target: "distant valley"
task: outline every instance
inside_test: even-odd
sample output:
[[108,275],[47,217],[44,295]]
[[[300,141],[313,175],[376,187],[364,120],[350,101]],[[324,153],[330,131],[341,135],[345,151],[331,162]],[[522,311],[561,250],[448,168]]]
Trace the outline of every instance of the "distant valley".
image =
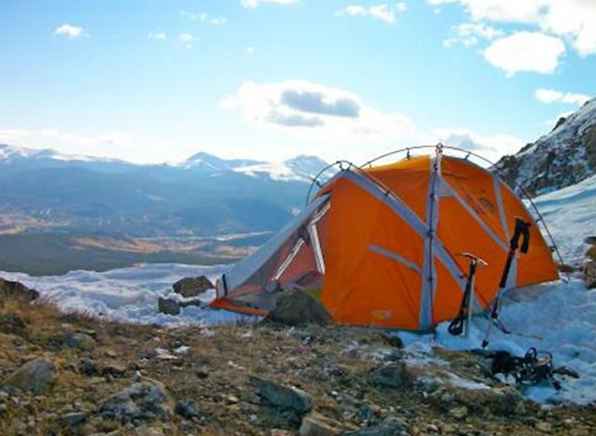
[[[288,221],[303,205],[312,178],[328,164],[313,156],[301,156],[279,163],[240,159],[228,160],[205,153],[199,153],[178,164],[139,165],[117,160],[67,155],[50,150],[36,150],[0,144],[0,243],[3,247],[0,254],[0,270],[24,271],[36,274],[61,273],[68,269],[89,268],[100,270],[147,261],[198,263],[212,264],[232,261],[247,254]],[[205,237],[224,234],[248,234],[248,236],[229,240]],[[141,243],[144,238],[155,238],[151,244]],[[174,243],[181,238],[190,243]],[[196,237],[204,237],[199,244]]]

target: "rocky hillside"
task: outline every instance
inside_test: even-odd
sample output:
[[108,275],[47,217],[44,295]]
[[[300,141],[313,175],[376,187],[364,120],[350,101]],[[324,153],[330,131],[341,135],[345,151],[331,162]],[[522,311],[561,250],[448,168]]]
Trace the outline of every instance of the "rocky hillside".
[[596,98],[585,103],[583,107],[568,117],[559,119],[552,131],[535,142],[527,145],[514,155],[503,157],[496,165],[500,175],[513,187],[524,187],[531,195],[537,195],[575,184],[596,173]]
[[290,328],[274,324],[241,325],[212,328],[191,327],[174,329],[106,322],[79,315],[63,315],[50,305],[34,301],[36,295],[13,283],[0,282],[0,435],[267,435],[284,436],[347,435],[358,436],[405,435],[514,435],[557,434],[590,435],[596,427],[596,414],[593,406],[557,406],[545,409],[525,399],[517,390],[488,375],[486,359],[474,354],[435,348],[433,360],[419,357],[415,351],[403,349],[398,338],[387,336],[376,330],[312,325]]

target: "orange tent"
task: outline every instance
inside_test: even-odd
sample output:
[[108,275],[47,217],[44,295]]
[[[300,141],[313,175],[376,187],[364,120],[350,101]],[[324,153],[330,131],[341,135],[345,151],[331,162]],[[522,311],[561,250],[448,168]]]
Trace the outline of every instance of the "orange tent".
[[490,172],[465,159],[447,156],[438,151],[435,156],[419,156],[372,168],[342,170],[323,186],[307,208],[259,250],[236,265],[218,281],[217,297],[211,306],[245,313],[263,315],[273,308],[280,289],[301,288],[319,297],[334,320],[339,324],[425,330],[440,322],[452,319],[457,315],[465,286],[468,261],[459,254],[468,252],[484,259],[489,265],[478,271],[475,279],[474,298],[476,310],[488,309],[496,297],[517,216],[531,223],[529,252],[515,257],[506,288],[518,287],[558,279],[558,273],[549,248],[524,204],[507,185]]

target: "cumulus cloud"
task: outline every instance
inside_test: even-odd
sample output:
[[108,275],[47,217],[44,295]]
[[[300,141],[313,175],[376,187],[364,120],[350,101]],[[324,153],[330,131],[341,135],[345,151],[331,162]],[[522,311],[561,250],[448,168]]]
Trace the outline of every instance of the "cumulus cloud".
[[84,29],[81,27],[68,24],[64,24],[55,29],[54,33],[55,35],[64,36],[68,38],[77,38],[83,35]]
[[149,33],[148,35],[148,39],[155,40],[166,40],[167,38],[167,34],[164,32],[159,32],[157,33]]
[[280,102],[290,108],[299,111],[319,114],[357,118],[360,110],[360,106],[356,99],[351,97],[336,97],[334,100],[320,91],[316,91],[288,89],[282,92]]
[[482,40],[487,40],[489,41],[503,35],[503,32],[493,27],[481,22],[471,22],[469,23],[463,23],[452,28],[454,35],[443,42],[444,46],[449,47],[459,44],[461,44],[466,47],[471,47],[477,45]]
[[591,0],[454,0],[427,0],[430,5],[458,4],[463,6],[474,21],[487,21],[507,23],[522,23],[534,26],[544,32],[548,32],[561,37],[567,38],[580,55],[585,56],[596,53],[596,6],[596,2]]
[[548,74],[554,72],[558,65],[560,57],[565,53],[565,44],[558,38],[538,32],[524,32],[515,33],[511,35],[495,40],[490,46],[485,49],[484,54],[485,59],[492,65],[505,71],[509,77],[519,72],[534,72],[544,74]]
[[447,145],[458,146],[475,152],[492,160],[498,160],[502,155],[516,152],[526,141],[508,134],[478,134],[472,130],[457,128],[430,130],[418,125],[407,114],[377,110],[353,92],[306,81],[287,81],[276,83],[265,83],[245,82],[232,94],[222,99],[220,105],[222,109],[240,113],[249,127],[256,130],[269,129],[266,135],[281,134],[287,138],[297,139],[304,146],[311,147],[312,152],[333,159],[342,158],[351,159],[357,163],[379,154],[402,147],[442,142]]
[[549,89],[540,88],[535,91],[535,98],[540,102],[549,104],[552,103],[562,103],[575,104],[580,106],[592,98],[586,94],[563,92],[560,91]]
[[195,40],[192,34],[188,33],[180,33],[178,36],[178,40],[187,48],[191,48],[192,46],[193,41]]
[[241,0],[241,5],[245,8],[250,8],[254,9],[263,4],[289,5],[298,3],[298,0]]
[[370,17],[384,22],[388,24],[393,24],[398,16],[407,10],[407,5],[400,1],[393,6],[387,3],[368,6],[360,5],[349,5],[337,12],[336,15],[343,16],[355,16]]
[[183,17],[190,19],[192,21],[198,21],[202,23],[209,24],[217,26],[226,24],[228,20],[224,17],[215,17],[211,16],[207,13],[203,12],[191,12],[182,10],[180,13]]
[[495,162],[502,156],[506,154],[513,154],[519,150],[526,142],[515,136],[505,134],[481,135],[467,129],[438,129],[432,132],[437,141],[444,144],[462,148],[478,154],[494,162]]
[[228,110],[239,111],[250,125],[259,128],[272,128],[285,130],[288,135],[299,136],[309,143],[324,143],[332,145],[349,145],[360,146],[364,144],[371,147],[386,147],[404,144],[411,145],[423,142],[423,135],[408,116],[398,113],[386,113],[364,104],[360,97],[351,92],[306,81],[288,81],[279,83],[263,84],[252,82],[244,82],[236,92],[221,101],[221,108]]

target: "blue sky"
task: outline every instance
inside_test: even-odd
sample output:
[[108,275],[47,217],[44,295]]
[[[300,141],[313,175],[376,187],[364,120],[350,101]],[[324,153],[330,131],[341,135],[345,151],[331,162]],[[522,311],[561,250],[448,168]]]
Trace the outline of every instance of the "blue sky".
[[179,161],[196,152],[205,151],[225,157],[248,157],[279,160],[299,154],[316,154],[328,160],[346,158],[360,162],[373,155],[405,145],[442,141],[474,148],[493,158],[510,152],[550,130],[559,115],[576,110],[585,99],[596,94],[596,3],[583,0],[408,0],[400,1],[228,0],[196,1],[120,0],[39,0],[35,2],[3,0],[0,11],[2,67],[0,71],[0,142],[36,148],[50,147],[63,152],[113,157],[139,162]]

